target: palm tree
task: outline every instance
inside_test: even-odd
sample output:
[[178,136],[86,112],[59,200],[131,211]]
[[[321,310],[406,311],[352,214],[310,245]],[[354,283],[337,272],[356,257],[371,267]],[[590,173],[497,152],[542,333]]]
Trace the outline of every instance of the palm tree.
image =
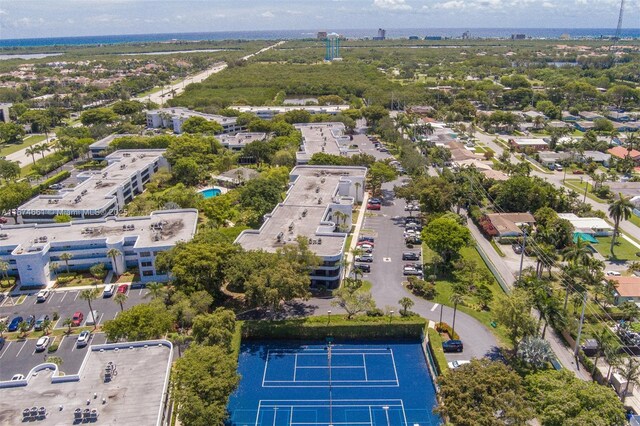
[[69,327],[68,328],[67,334],[70,334],[71,332],[71,328],[73,324],[73,322],[72,318],[68,317],[63,321],[62,325],[65,326]]
[[55,279],[55,277],[59,267],[58,263],[54,262],[51,262],[49,265],[49,269],[51,276],[52,274]]
[[0,270],[5,279],[8,283],[9,278],[8,273],[9,266],[9,263],[4,261],[0,261]]
[[456,335],[455,334],[455,324],[457,309],[457,305],[464,302],[464,296],[460,293],[455,292],[451,295],[450,300],[450,302],[454,304],[453,320],[452,327],[452,334]]
[[[627,272],[631,274],[634,274],[634,272],[639,271],[640,271],[640,261],[634,261],[630,263],[629,263],[627,268]],[[0,268],[1,270],[1,265]]]
[[611,332],[608,328],[604,328],[592,334],[591,338],[596,341],[597,345],[597,349],[595,354],[594,365],[591,374],[593,376],[597,368],[597,364],[599,359],[607,348],[611,347],[613,340],[613,336]]
[[604,352],[604,356],[606,361],[609,366],[606,377],[606,381],[609,382],[610,377],[613,367],[619,366],[623,358],[619,345],[610,345],[609,347],[605,347]]
[[342,225],[346,224],[346,219],[348,216],[347,214],[340,211],[335,211],[334,214],[336,221],[336,223],[338,230],[342,230],[344,228],[340,224],[341,221],[344,224]]
[[145,285],[145,287],[150,291],[143,297],[146,297],[150,295],[152,299],[160,298],[163,294],[165,287],[162,283],[155,282],[151,282]]
[[624,197],[620,192],[618,198],[610,203],[608,211],[609,211],[609,215],[614,221],[614,229],[610,249],[611,255],[615,257],[614,253],[614,249],[615,241],[619,231],[620,220],[628,220],[632,213],[634,206],[631,202],[629,197]]
[[638,380],[640,377],[640,361],[639,361],[632,357],[626,357],[626,363],[622,363],[621,367],[619,369],[620,374],[623,379],[627,381],[623,392],[621,398],[622,404],[625,401],[627,394],[629,386],[637,384]]
[[580,238],[578,238],[574,244],[568,247],[562,251],[563,257],[564,260],[570,262],[571,266],[577,266],[587,264],[589,257],[593,256],[592,252],[589,248],[587,243]]
[[125,293],[115,293],[117,294],[113,296],[113,301],[119,305],[121,309],[121,313],[124,309],[123,304],[127,301],[128,297],[129,296]]
[[32,160],[34,165],[35,165],[35,155],[40,152],[39,151],[36,145],[32,147],[28,148],[25,150],[25,154],[32,156]]
[[60,255],[59,258],[65,262],[67,274],[69,273],[69,259],[70,261],[73,257],[74,256],[70,253],[66,252]]
[[43,160],[45,156],[44,153],[47,152],[51,151],[47,143],[43,143],[36,146],[38,151],[42,156]]
[[30,328],[30,325],[25,321],[24,321],[19,324],[18,329],[19,332],[21,337],[25,337]]
[[48,319],[47,319],[43,321],[42,325],[42,329],[45,334],[49,334],[50,331],[53,325],[52,321]]
[[356,203],[358,203],[359,197],[359,191],[362,186],[363,185],[359,182],[355,182],[356,194]]
[[107,256],[111,258],[112,262],[113,270],[116,275],[120,275],[118,273],[117,266],[117,262],[116,258],[122,254],[119,250],[115,248],[112,248],[107,251]]
[[518,347],[518,355],[520,355],[524,361],[533,367],[534,371],[544,366],[544,364],[554,357],[554,353],[546,340],[539,338],[529,336],[522,341]]
[[[89,308],[89,315],[93,315],[93,311],[91,301],[96,299],[100,293],[99,289],[94,287],[89,289],[81,290],[79,294],[80,298],[87,301]],[[97,326],[97,319],[92,317],[93,320],[94,330]]]

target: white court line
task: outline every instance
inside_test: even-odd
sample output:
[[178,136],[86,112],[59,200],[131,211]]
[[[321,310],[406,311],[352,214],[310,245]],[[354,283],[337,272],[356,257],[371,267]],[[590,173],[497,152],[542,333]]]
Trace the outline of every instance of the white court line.
[[259,418],[261,410],[261,405],[262,401],[259,401],[259,403],[256,416],[255,426],[259,426],[258,421],[259,423]]
[[390,351],[392,359],[393,366],[395,375],[395,379],[396,383],[399,383],[398,378],[398,377],[395,360],[392,349],[390,349]]
[[368,381],[367,369],[366,366],[366,359],[365,354],[362,354],[363,361],[363,365],[365,377],[365,380]]
[[435,311],[439,305],[439,303],[435,303],[433,307],[431,308],[431,312]]
[[406,414],[404,406],[403,400],[400,400],[400,401],[402,408],[402,413],[404,418],[404,422],[406,426],[407,425],[407,421]]
[[294,361],[293,381],[294,382],[296,382],[297,363],[298,358],[296,353],[296,355]]
[[[267,357],[265,363],[263,376],[262,385],[264,387],[266,377],[267,369],[268,369],[269,357],[270,355],[268,351]],[[257,420],[256,422],[256,426],[257,426]]]
[[24,343],[22,346],[19,350],[17,354],[16,353],[16,358],[18,357],[20,353],[26,345],[27,341],[26,339]]
[[11,345],[14,342],[10,341],[9,342],[4,349],[4,351],[1,356],[0,354],[0,358],[1,360],[3,356],[7,353],[8,349]]
[[[332,380],[331,383],[397,383],[397,380]],[[326,380],[299,380],[295,382],[289,381],[281,381],[273,380],[265,381],[265,383],[299,383],[303,384],[310,383],[328,383],[328,379]],[[293,386],[296,387],[301,387],[299,386]]]
[[[361,368],[365,368],[367,367],[359,365],[357,366],[336,366],[332,365],[330,369],[350,369]],[[327,369],[330,367],[326,366],[298,366],[297,369]]]

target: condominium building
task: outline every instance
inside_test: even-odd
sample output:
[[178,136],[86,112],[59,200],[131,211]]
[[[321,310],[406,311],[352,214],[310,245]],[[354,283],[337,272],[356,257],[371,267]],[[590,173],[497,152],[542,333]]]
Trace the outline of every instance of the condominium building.
[[231,108],[239,111],[243,113],[252,113],[265,120],[271,120],[275,115],[297,110],[303,110],[308,112],[313,115],[318,114],[336,115],[339,113],[349,109],[349,105],[332,105],[328,106],[308,105],[298,105],[296,106],[232,106]]
[[130,202],[135,196],[143,191],[145,185],[157,171],[161,167],[169,167],[164,155],[164,150],[119,150],[109,155],[104,159],[110,164],[99,172],[87,171],[78,174],[76,178],[80,181],[77,185],[69,188],[62,187],[55,195],[44,194],[37,196],[19,207],[18,212],[25,223],[36,222],[52,222],[55,216],[66,214],[75,219],[92,219],[115,215],[123,209],[126,203]]
[[92,159],[100,161],[105,159],[110,145],[116,139],[124,137],[131,137],[137,135],[129,134],[113,134],[105,137],[95,142],[89,146],[89,151]]
[[[130,268],[138,268],[141,281],[165,281],[169,277],[155,269],[155,259],[158,253],[170,249],[178,242],[191,240],[195,234],[198,214],[196,209],[156,211],[145,217],[129,217],[74,221],[60,224],[31,224],[0,226],[0,260],[9,263],[8,274],[19,278],[21,285],[29,287],[46,286],[55,279],[56,271],[86,271],[96,264],[105,264],[106,268],[121,273]],[[65,262],[63,254],[72,255]],[[109,256],[114,254],[110,249],[117,249],[116,256]]]
[[297,166],[290,173],[290,187],[284,201],[277,205],[271,213],[265,216],[264,222],[259,230],[244,230],[235,241],[247,250],[264,250],[272,252],[288,244],[295,244],[298,237],[308,238],[310,249],[323,260],[320,266],[311,273],[311,283],[313,287],[322,286],[335,289],[339,286],[342,267],[341,262],[344,253],[348,232],[351,228],[354,203],[362,201],[367,168],[360,167],[319,166]]
[[222,135],[218,136],[219,140],[224,147],[233,151],[240,151],[249,144],[256,141],[262,141],[266,139],[267,135],[266,133],[254,132],[240,132],[242,133]]
[[359,152],[359,149],[351,145],[351,137],[345,134],[345,127],[343,123],[337,122],[331,122],[329,123],[318,123],[296,124],[294,127],[302,133],[302,140],[299,151],[296,154],[296,158],[297,164],[303,165],[308,163],[314,153],[323,153],[346,156],[355,153]]
[[179,107],[166,108],[155,110],[151,110],[147,112],[147,128],[168,128],[173,130],[177,134],[182,134],[182,125],[188,118],[195,117],[201,117],[209,121],[214,121],[218,123],[222,126],[223,130],[222,134],[235,133],[244,130],[244,127],[238,125],[236,117],[227,117],[218,115],[202,113],[185,108]]

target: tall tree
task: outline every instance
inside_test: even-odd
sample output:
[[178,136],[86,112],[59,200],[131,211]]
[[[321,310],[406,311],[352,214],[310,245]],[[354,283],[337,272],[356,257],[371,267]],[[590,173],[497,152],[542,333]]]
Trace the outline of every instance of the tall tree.
[[94,329],[97,328],[97,324],[98,318],[91,318],[93,314],[93,311],[91,302],[99,296],[100,292],[99,288],[93,287],[93,288],[81,290],[79,294],[80,299],[87,301],[89,309],[87,317],[88,319],[90,318],[94,321],[93,322]]
[[422,237],[427,246],[440,255],[447,265],[451,260],[457,256],[460,250],[471,242],[471,235],[468,228],[459,224],[455,219],[443,217],[431,221],[425,228],[422,233]]
[[63,252],[65,253],[60,254],[59,259],[65,262],[66,269],[67,275],[70,271],[69,266],[69,262],[73,257],[73,255],[72,254],[68,252]]
[[517,353],[520,341],[525,337],[536,334],[536,321],[531,315],[532,301],[524,289],[516,289],[497,304],[494,310],[497,320],[507,328],[509,338],[513,345],[514,353]]
[[535,416],[525,398],[525,393],[520,376],[502,362],[494,362],[484,359],[482,360],[473,360],[468,364],[439,377],[440,391],[440,398],[438,407],[436,411],[452,423],[458,426],[495,425],[523,425]]
[[107,251],[107,256],[111,258],[113,270],[116,275],[120,275],[120,274],[117,267],[117,258],[122,254],[119,250],[115,248],[112,248]]
[[626,383],[623,391],[621,397],[623,404],[628,393],[628,387],[635,386],[640,378],[640,361],[631,356],[626,358],[626,361],[622,363],[619,369],[620,376],[626,381]]
[[614,252],[614,247],[619,230],[620,220],[628,220],[632,213],[634,206],[629,197],[625,197],[619,192],[618,198],[611,202],[608,209],[609,215],[614,221],[614,229],[610,249],[611,255],[615,257]]

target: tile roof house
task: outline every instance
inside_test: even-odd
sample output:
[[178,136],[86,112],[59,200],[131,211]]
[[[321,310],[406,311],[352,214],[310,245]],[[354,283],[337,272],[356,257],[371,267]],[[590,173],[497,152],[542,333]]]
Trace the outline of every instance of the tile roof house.
[[640,151],[633,149],[630,151],[624,147],[620,146],[615,146],[617,147],[610,148],[607,152],[613,156],[618,158],[623,159],[629,156],[637,162],[640,161]]
[[636,276],[611,276],[606,278],[614,283],[615,287],[613,291],[614,299],[614,304],[617,305],[627,302],[640,303],[640,277]]
[[535,219],[531,213],[491,213],[485,215],[497,232],[496,237],[516,237],[524,234],[520,228],[523,224],[531,225],[535,223]]

